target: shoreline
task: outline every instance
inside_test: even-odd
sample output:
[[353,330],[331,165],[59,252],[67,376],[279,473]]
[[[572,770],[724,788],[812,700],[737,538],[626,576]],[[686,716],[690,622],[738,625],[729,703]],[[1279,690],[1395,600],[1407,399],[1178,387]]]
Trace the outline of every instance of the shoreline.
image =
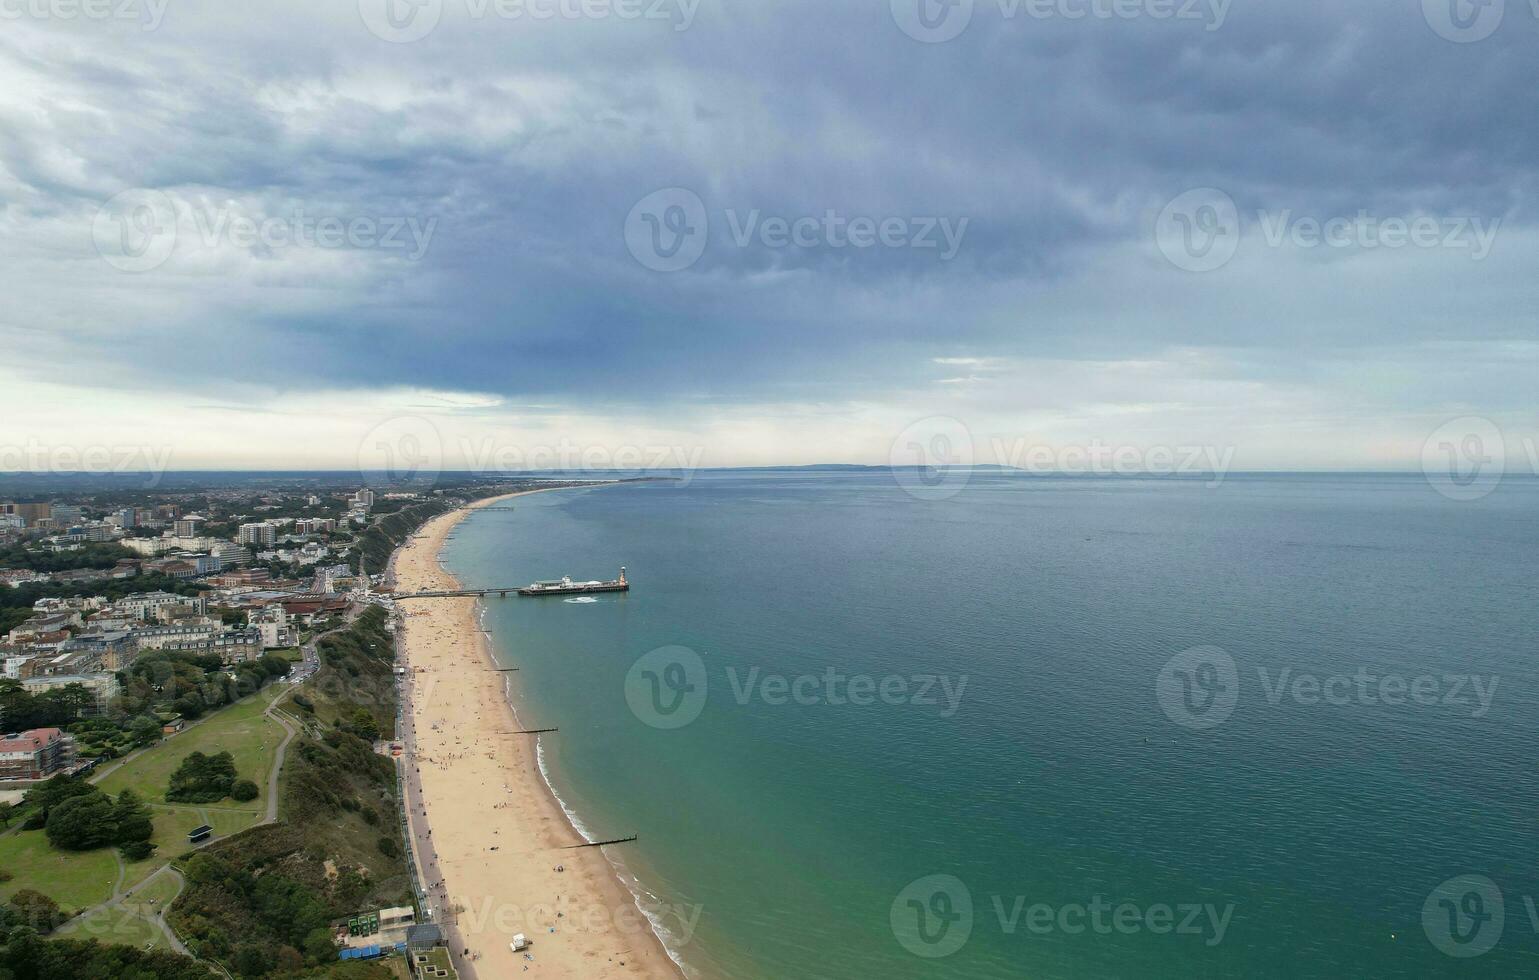
[[[559,850],[586,840],[548,779],[536,739],[508,734],[519,729],[517,713],[508,697],[508,674],[499,671],[489,634],[483,633],[481,600],[468,597],[414,602],[397,609],[397,643],[407,670],[402,687],[402,770],[413,858],[432,921],[440,924],[462,977],[499,977],[517,972],[560,977],[636,977],[680,980],[686,975],[639,904],[640,896],[626,885],[601,849]],[[461,586],[440,562],[446,539],[472,511],[519,496],[568,488],[549,488],[487,498],[429,520],[394,552],[386,580],[404,590]],[[508,940],[523,932],[532,943],[525,952],[513,953]]]

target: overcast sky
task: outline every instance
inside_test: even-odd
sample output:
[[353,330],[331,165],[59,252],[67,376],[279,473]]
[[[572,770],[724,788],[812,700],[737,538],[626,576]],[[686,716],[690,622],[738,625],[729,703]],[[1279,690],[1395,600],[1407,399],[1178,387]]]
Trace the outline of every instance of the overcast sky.
[[137,0],[5,0],[0,6],[0,440],[10,454],[101,447],[170,451],[170,467],[353,467],[383,441],[429,443],[444,466],[516,464],[569,452],[690,453],[698,465],[888,461],[938,431],[977,462],[1007,462],[1025,446],[1218,447],[1241,469],[1415,467],[1438,427],[1464,416],[1489,420],[1512,446],[1537,431],[1539,0],[1335,0],[609,0],[341,0],[248,4]]

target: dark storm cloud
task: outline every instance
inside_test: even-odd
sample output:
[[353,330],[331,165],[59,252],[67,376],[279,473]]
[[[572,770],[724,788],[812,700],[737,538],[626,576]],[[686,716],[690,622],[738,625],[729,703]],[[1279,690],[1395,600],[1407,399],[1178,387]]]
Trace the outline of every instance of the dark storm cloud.
[[[36,308],[81,301],[56,338],[75,347],[140,329],[186,349],[174,366],[215,387],[225,378],[280,385],[414,385],[597,404],[836,398],[924,381],[928,358],[962,350],[1004,357],[1138,358],[1181,347],[1274,351],[1228,361],[1240,375],[1314,377],[1327,352],[1403,345],[1399,357],[1433,371],[1439,343],[1531,340],[1539,19],[1512,2],[1500,31],[1474,45],[1439,38],[1416,3],[1233,3],[1221,21],[1041,17],[980,0],[965,31],[946,43],[921,43],[900,30],[888,1],[702,5],[687,32],[652,23],[466,20],[462,0],[449,0],[439,30],[415,44],[388,44],[368,34],[352,3],[321,15],[297,4],[238,11],[173,8],[155,33],[29,23],[2,48],[15,78],[49,76],[55,83],[0,102],[10,233],[29,245],[31,223],[88,221],[95,204],[126,187],[164,188],[211,201],[240,200],[266,214],[406,215],[437,224],[420,261],[359,251],[339,281],[311,281],[298,261],[274,281],[262,268],[162,269],[124,281],[112,268],[72,289],[75,262],[29,260],[38,277],[21,298]],[[1229,267],[1198,275],[1165,263],[1151,242],[1154,217],[1177,194],[1206,185],[1228,192],[1255,236],[1257,210],[1308,217],[1471,215],[1502,222],[1490,259],[1406,250],[1349,263],[1337,252],[1263,248],[1250,238]],[[627,248],[626,217],[647,194],[678,186],[699,196],[711,230],[699,259],[680,272],[654,272]],[[855,248],[827,230],[860,218],[901,222],[900,245]],[[813,244],[777,244],[774,221],[803,222]],[[149,348],[116,349],[147,375],[166,365]]]

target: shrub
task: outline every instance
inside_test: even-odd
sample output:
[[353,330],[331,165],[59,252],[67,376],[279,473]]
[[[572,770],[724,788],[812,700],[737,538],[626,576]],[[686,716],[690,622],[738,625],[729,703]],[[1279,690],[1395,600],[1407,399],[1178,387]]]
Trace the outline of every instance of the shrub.
[[139,861],[149,858],[156,849],[156,845],[144,840],[127,843],[121,847],[121,852],[124,858],[131,861]]
[[259,794],[258,786],[254,781],[247,779],[239,779],[232,784],[230,794],[234,800],[243,802],[256,799]]
[[388,857],[395,858],[400,852],[400,848],[397,842],[391,837],[385,836],[378,839],[377,846],[380,852]]

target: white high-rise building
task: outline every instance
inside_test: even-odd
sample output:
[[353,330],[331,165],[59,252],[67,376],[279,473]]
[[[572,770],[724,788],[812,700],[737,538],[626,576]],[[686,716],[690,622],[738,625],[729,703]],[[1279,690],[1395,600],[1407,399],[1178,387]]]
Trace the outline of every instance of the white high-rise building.
[[267,522],[241,524],[236,541],[241,544],[255,544],[260,546],[269,547],[273,546],[276,542],[277,527]]

